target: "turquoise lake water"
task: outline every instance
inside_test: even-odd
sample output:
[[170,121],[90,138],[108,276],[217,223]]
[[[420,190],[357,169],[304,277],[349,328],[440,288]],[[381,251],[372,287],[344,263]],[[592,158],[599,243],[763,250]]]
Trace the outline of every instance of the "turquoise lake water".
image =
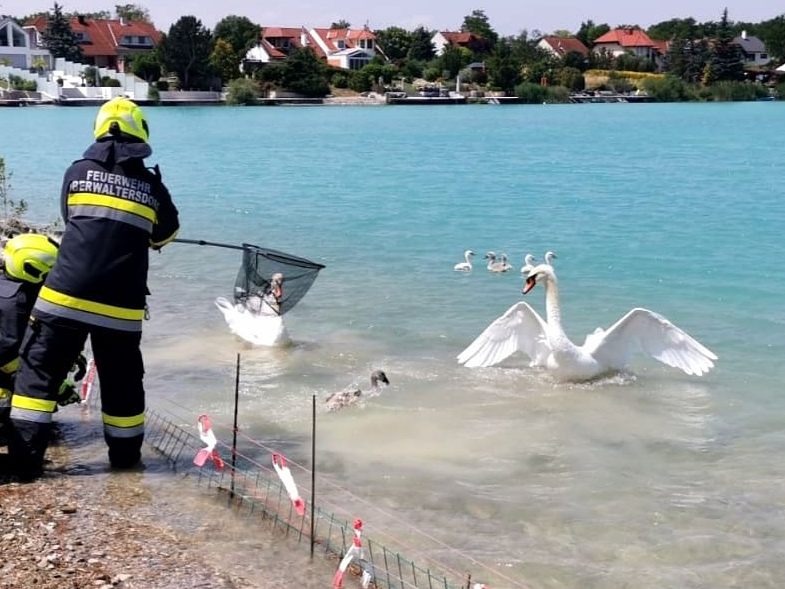
[[[242,424],[257,438],[284,445],[293,459],[308,462],[311,395],[321,398],[352,383],[365,386],[372,368],[384,368],[392,385],[360,407],[319,415],[319,471],[355,495],[322,494],[345,518],[363,517],[369,534],[386,532],[460,570],[471,556],[474,578],[498,585],[558,588],[781,587],[785,584],[785,462],[785,276],[785,171],[781,148],[785,134],[785,103],[387,107],[147,108],[154,154],[181,213],[181,237],[268,246],[326,264],[311,290],[286,319],[296,345],[286,350],[248,350],[231,336],[212,301],[230,293],[241,258],[233,251],[174,243],[151,257],[151,321],[144,327],[149,405],[170,410],[190,424],[200,412],[230,421],[235,355],[242,352]],[[516,357],[499,367],[473,370],[458,366],[454,356],[520,297],[522,256],[556,251],[565,329],[575,341],[638,306],[658,311],[720,356],[715,369],[704,377],[691,377],[640,356],[628,374],[589,385],[557,385]],[[28,200],[31,218],[44,222],[57,218],[61,174],[89,143],[95,108],[0,109],[1,154],[12,174],[12,197]],[[485,272],[481,258],[487,250],[508,253],[517,271],[499,276]],[[472,274],[452,271],[466,248],[478,252]],[[544,314],[544,292],[537,288],[525,299]],[[429,548],[419,529],[455,549]]]

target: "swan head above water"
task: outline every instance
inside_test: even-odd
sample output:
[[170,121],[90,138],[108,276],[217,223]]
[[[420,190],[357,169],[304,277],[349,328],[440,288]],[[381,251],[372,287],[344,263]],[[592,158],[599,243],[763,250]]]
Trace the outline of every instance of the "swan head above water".
[[375,370],[371,373],[370,380],[372,388],[378,388],[378,383],[381,382],[388,386],[390,383],[384,371],[380,370]]
[[498,262],[496,252],[490,251],[483,256],[488,260],[487,270],[494,273],[501,273],[509,271],[512,267],[508,262],[508,257],[506,253],[501,253]]
[[557,281],[555,273],[550,263],[545,263],[534,266],[532,266],[527,269],[528,273],[522,291],[523,295],[527,294],[540,282],[544,283],[550,281],[556,284]]
[[[325,400],[329,411],[335,411],[350,405],[357,403],[364,394],[360,388],[351,387],[329,395]],[[371,388],[369,393],[377,393],[380,388],[379,383],[386,385],[391,384],[384,371],[376,369],[370,375]]]
[[535,264],[535,257],[531,253],[527,253],[524,258],[524,264],[519,272],[523,273],[528,273]]
[[454,270],[459,271],[468,272],[472,270],[472,259],[476,253],[471,250],[465,250],[464,255],[464,262],[458,263],[454,265]]
[[278,271],[271,276],[270,287],[270,291],[278,302],[283,296],[283,287],[284,275]]

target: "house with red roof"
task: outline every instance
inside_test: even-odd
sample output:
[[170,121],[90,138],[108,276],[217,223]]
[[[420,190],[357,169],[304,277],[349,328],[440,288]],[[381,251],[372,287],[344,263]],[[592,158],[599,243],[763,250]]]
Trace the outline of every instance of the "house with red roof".
[[456,47],[464,47],[475,53],[487,51],[491,48],[488,41],[475,33],[467,32],[459,32],[443,31],[441,32],[436,32],[431,39],[432,44],[436,55],[442,55],[445,48],[449,46]]
[[[162,36],[151,23],[139,21],[127,21],[123,19],[94,19],[82,16],[73,16],[70,21],[70,26],[83,52],[85,63],[98,67],[111,68],[123,73],[126,64],[131,56],[154,49]],[[43,47],[42,35],[47,25],[47,16],[43,14],[27,24],[34,29],[37,47]]]
[[604,51],[615,57],[624,54],[630,54],[640,58],[654,60],[658,53],[657,47],[654,41],[643,31],[637,28],[617,28],[606,33],[598,38],[594,41],[593,50],[594,53],[600,53]]
[[299,48],[311,48],[320,57],[326,60],[326,55],[305,27],[274,27],[263,27],[256,45],[249,50],[245,57],[245,61],[251,63],[267,63],[284,60],[292,50]]
[[368,64],[377,54],[375,34],[367,28],[355,29],[306,28],[307,27],[263,27],[257,45],[249,50],[245,58],[245,63],[267,63],[284,60],[293,49],[306,47],[311,49],[331,66],[344,69],[359,69]]
[[578,38],[571,37],[544,36],[537,44],[538,47],[546,51],[559,58],[563,58],[570,53],[576,53],[587,59],[589,55],[589,50]]
[[369,63],[378,53],[375,34],[366,26],[362,29],[345,28],[341,29],[323,28],[311,28],[309,32],[325,55],[328,65],[345,69],[360,69]]

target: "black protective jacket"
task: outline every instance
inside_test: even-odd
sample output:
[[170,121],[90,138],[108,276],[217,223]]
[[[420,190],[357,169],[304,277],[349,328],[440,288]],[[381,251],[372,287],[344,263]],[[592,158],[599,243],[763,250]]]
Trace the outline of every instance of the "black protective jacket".
[[142,160],[153,152],[147,144],[123,142],[111,139],[95,142],[85,153],[83,159],[74,162],[65,173],[62,191],[62,212],[65,228],[56,263],[48,277],[35,306],[34,317],[54,316],[123,331],[139,331],[144,314],[149,247],[159,248],[175,237],[179,227],[177,211],[157,169],[147,169]]
[[20,345],[26,329],[31,311],[41,285],[14,280],[6,276],[4,272],[0,272],[0,373],[7,374],[13,374],[16,370],[16,366]]

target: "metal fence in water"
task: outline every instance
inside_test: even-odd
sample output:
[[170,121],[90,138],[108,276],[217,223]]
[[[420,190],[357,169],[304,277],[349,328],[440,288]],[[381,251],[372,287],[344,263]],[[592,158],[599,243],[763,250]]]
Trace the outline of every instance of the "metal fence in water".
[[[312,522],[309,503],[305,515],[298,515],[282,482],[244,456],[235,454],[223,470],[216,470],[209,464],[199,470],[191,463],[192,458],[203,445],[197,435],[176,424],[161,414],[148,408],[146,419],[146,442],[166,457],[177,470],[186,469],[194,471],[194,480],[202,487],[226,494],[229,499],[228,503],[237,513],[257,517],[286,536],[307,547],[311,547],[311,526],[313,522],[313,543],[315,548],[330,556],[342,558],[351,546],[354,538],[354,530],[351,523],[314,505]],[[447,575],[420,566],[397,551],[363,535],[364,560],[354,561],[350,567],[355,573],[367,572],[370,578],[370,587],[393,589],[425,588],[430,589],[459,589],[471,586],[471,579],[448,579]]]

